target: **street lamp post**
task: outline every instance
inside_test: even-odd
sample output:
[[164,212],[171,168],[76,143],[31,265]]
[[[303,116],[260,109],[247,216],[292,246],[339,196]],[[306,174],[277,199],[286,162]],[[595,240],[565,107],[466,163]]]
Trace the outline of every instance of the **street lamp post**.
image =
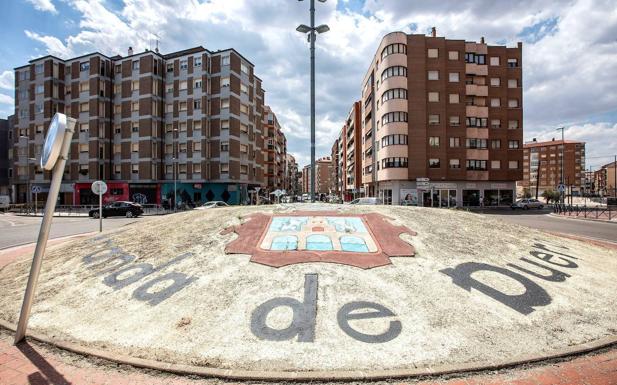
[[178,152],[178,139],[177,135],[179,129],[175,128],[173,129],[174,133],[174,155],[172,158],[172,166],[174,181],[174,202],[173,209],[174,207],[174,212],[177,212],[177,180],[178,174],[177,170]]
[[[565,162],[564,156],[565,144],[564,135],[564,131],[565,127],[559,127],[555,130],[561,130],[562,138],[561,158],[560,165],[561,172],[560,189],[561,189],[564,184],[564,160]],[[561,191],[560,190],[561,198],[561,202],[563,205],[564,201],[565,195],[565,190]]]
[[[303,33],[308,33],[308,40],[310,43],[310,78],[311,83],[310,92],[311,116],[311,168],[310,172],[311,178],[311,184],[310,188],[311,198],[311,202],[315,202],[315,48],[316,32],[320,34],[329,31],[329,27],[325,23],[315,28],[315,0],[310,0],[310,27],[302,24],[296,28],[297,31]],[[317,0],[323,3],[327,0]]]

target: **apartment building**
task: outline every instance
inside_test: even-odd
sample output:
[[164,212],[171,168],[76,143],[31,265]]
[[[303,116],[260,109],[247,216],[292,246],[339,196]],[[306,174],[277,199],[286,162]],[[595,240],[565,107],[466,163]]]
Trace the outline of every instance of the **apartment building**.
[[554,139],[550,141],[540,142],[534,140],[523,145],[523,179],[519,183],[525,193],[535,196],[537,191],[538,197],[546,190],[557,190],[560,183],[563,169],[563,180],[567,190],[566,195],[582,195],[582,189],[585,185],[585,142],[567,140],[563,141]]
[[270,107],[266,105],[263,111],[264,152],[264,158],[265,162],[264,169],[264,175],[266,186],[266,190],[269,192],[279,189],[283,190],[286,186],[286,165],[287,145],[286,138],[275,114]]
[[45,194],[49,185],[50,173],[42,171],[37,165],[48,124],[57,111],[78,120],[62,185],[60,202],[66,204],[89,204],[97,201],[89,187],[94,180],[105,180],[109,188],[103,201],[130,200],[145,203],[172,204],[175,184],[178,202],[195,203],[216,200],[238,203],[246,200],[248,188],[264,185],[262,120],[264,97],[261,81],[254,73],[254,65],[234,49],[212,52],[200,46],[164,55],[149,49],[136,54],[130,47],[127,56],[109,57],[98,52],[66,60],[51,56],[35,59],[15,70],[15,84],[14,173],[12,181],[16,199],[21,202],[29,200],[28,184],[40,185]]
[[521,42],[514,48],[489,45],[484,42],[469,42],[438,37],[434,28],[430,36],[397,32],[390,33],[382,39],[362,83],[361,114],[362,136],[362,183],[368,196],[379,196],[388,204],[400,204],[403,200],[419,205],[436,207],[509,205],[515,199],[516,181],[523,178],[523,151],[522,46]]
[[298,171],[298,165],[294,156],[288,153],[287,153],[285,157],[285,169],[284,188],[288,195],[294,197],[301,194],[298,178],[297,179]]
[[617,159],[616,161],[605,165],[601,166],[598,170],[594,171],[594,177],[595,191],[597,195],[604,196],[608,196],[617,197]]
[[331,193],[339,198],[341,195],[341,188],[342,184],[340,166],[340,158],[339,154],[340,148],[339,144],[341,140],[342,130],[340,134],[339,132],[339,137],[335,140],[331,148],[331,161],[330,188]]
[[0,195],[9,195],[11,190],[10,187],[9,180],[12,175],[12,153],[10,145],[12,141],[12,136],[13,134],[12,129],[14,118],[13,114],[6,119],[0,119]]
[[339,134],[338,143],[338,150],[337,157],[341,183],[339,187],[341,198],[345,201],[350,201],[356,198],[363,191],[362,176],[363,169],[362,164],[362,122],[361,118],[362,110],[360,101],[356,101],[352,105],[344,124]]
[[[325,156],[316,160],[315,165],[315,188],[316,200],[321,198],[320,195],[324,197],[331,193],[331,188],[330,177],[332,173],[332,160],[330,156]],[[302,171],[302,192],[310,194],[311,186],[311,167],[310,164],[305,166]]]

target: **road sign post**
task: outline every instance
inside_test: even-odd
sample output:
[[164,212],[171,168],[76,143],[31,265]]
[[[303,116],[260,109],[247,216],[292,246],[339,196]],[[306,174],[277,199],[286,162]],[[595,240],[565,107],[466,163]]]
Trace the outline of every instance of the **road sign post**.
[[51,120],[43,148],[40,166],[45,170],[53,170],[51,182],[31,267],[14,339],[15,344],[24,339],[28,321],[41,268],[43,255],[45,250],[60,188],[74,130],[77,120],[57,112]]
[[259,192],[261,189],[261,187],[255,187],[254,189],[256,192],[256,205],[259,205]]
[[91,188],[92,192],[98,195],[99,197],[99,232],[102,232],[102,217],[103,219],[102,210],[102,198],[103,194],[107,191],[107,186],[105,182],[98,180],[92,183]]
[[31,192],[34,193],[35,198],[34,201],[35,202],[34,209],[34,214],[36,217],[36,215],[38,211],[38,193],[40,193],[42,191],[40,186],[32,186],[31,188]]

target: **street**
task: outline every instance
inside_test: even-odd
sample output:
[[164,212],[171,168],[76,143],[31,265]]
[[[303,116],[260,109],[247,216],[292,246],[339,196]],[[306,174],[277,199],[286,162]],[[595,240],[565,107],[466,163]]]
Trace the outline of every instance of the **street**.
[[[19,216],[11,214],[0,214],[0,249],[3,249],[29,243],[36,242],[42,218],[43,217],[33,217]],[[99,221],[86,217],[54,217],[51,228],[50,235],[50,239],[95,231],[98,231]],[[103,230],[117,228],[138,221],[148,221],[147,217],[134,218],[112,217],[103,220]]]
[[490,211],[486,210],[481,214],[496,217],[507,222],[542,230],[591,238],[613,242],[617,243],[617,224],[576,219],[562,218],[550,215],[548,210],[538,211],[531,210],[527,211],[496,210]]

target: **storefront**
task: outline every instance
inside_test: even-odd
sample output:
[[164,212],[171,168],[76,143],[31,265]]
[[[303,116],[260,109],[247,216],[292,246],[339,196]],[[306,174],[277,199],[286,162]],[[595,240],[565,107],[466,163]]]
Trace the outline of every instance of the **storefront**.
[[129,187],[129,199],[133,202],[138,203],[143,205],[148,204],[161,204],[160,193],[160,184],[147,184],[131,183],[127,186]]
[[[190,206],[197,206],[210,201],[222,201],[232,205],[240,203],[248,199],[247,185],[228,184],[220,183],[176,183],[176,194],[178,204],[184,203]],[[160,185],[160,203],[165,207],[173,207],[174,193],[174,183],[165,183]]]
[[[103,195],[102,200],[104,204],[116,201],[129,201],[129,185],[125,182],[106,182],[108,188],[106,193]],[[94,194],[91,189],[91,183],[75,183],[74,188],[74,200],[73,204],[78,205],[98,205],[98,195]]]

